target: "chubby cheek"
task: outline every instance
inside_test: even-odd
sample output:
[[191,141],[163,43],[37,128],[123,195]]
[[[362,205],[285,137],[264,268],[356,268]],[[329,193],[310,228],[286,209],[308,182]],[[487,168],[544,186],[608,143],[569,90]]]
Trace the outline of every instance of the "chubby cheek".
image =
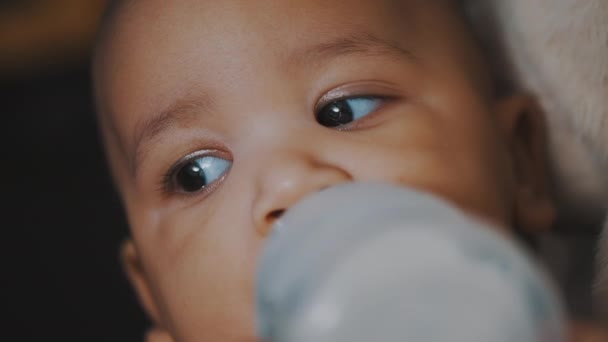
[[164,220],[162,230],[178,227],[183,230],[179,239],[173,238],[170,246],[153,274],[159,285],[158,290],[164,318],[169,318],[168,327],[182,341],[212,340],[217,341],[246,341],[254,336],[254,314],[253,282],[255,271],[256,257],[261,247],[261,242],[252,229],[246,229],[244,216],[233,208],[229,213],[216,209],[211,216],[208,211],[192,209]]
[[[423,112],[416,117],[398,116],[390,120],[390,124],[379,128],[373,133],[378,139],[365,139],[356,149],[357,159],[361,162],[348,165],[358,179],[376,181],[392,182],[430,192],[440,196],[465,210],[495,222],[509,223],[508,197],[504,190],[505,176],[497,165],[503,165],[501,158],[504,154],[498,150],[499,142],[487,132],[493,129],[490,125],[482,127],[472,122],[466,127],[458,127],[439,115]],[[344,157],[347,164],[351,157]]]

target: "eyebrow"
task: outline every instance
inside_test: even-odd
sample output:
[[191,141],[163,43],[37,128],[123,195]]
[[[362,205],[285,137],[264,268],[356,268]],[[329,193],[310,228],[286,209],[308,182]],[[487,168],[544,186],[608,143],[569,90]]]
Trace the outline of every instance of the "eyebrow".
[[[289,65],[300,66],[321,63],[325,61],[351,55],[378,56],[388,56],[415,62],[417,59],[411,51],[401,47],[395,42],[381,38],[368,32],[356,32],[349,35],[334,38],[321,43],[291,52],[286,60]],[[211,97],[207,94],[189,98],[179,99],[157,114],[145,119],[136,126],[134,143],[135,149],[130,165],[131,175],[136,175],[148,151],[147,146],[157,141],[159,136],[182,123],[204,113],[211,113],[214,109],[214,103]]]
[[379,56],[387,56],[394,57],[401,60],[405,59],[410,62],[417,62],[417,57],[409,50],[400,46],[397,42],[382,38],[369,32],[363,31],[357,31],[347,35],[334,38],[328,41],[317,44],[292,53],[288,61],[293,64],[298,65],[315,63],[350,55]]
[[147,147],[157,141],[159,137],[167,131],[195,118],[204,113],[212,113],[215,106],[211,97],[206,94],[197,94],[197,97],[187,97],[178,99],[159,113],[141,121],[135,128],[133,144],[135,152],[130,162],[130,171],[133,176],[137,175],[139,168],[146,156],[149,149]]

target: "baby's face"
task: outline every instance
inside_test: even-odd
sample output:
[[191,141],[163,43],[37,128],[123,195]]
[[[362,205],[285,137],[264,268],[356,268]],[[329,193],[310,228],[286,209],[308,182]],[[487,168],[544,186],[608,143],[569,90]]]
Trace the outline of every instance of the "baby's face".
[[[447,0],[328,1],[258,1],[140,0],[123,7],[107,34],[98,60],[96,73],[101,122],[111,166],[126,207],[134,240],[124,248],[128,269],[142,301],[152,318],[182,341],[241,341],[254,337],[253,284],[257,255],[275,220],[303,196],[338,183],[354,181],[380,181],[424,189],[444,197],[465,210],[507,226],[520,216],[519,191],[521,169],[514,173],[514,160],[536,157],[528,142],[517,144],[519,122],[525,114],[525,102],[513,98],[497,101],[491,94],[481,61],[467,30]],[[536,215],[537,225],[548,224]]]

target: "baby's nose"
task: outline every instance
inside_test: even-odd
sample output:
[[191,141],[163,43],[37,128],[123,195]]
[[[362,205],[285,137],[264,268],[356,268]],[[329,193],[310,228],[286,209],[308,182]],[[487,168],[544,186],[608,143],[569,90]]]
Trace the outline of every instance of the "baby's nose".
[[268,235],[274,223],[293,205],[306,195],[313,193],[334,185],[352,180],[351,176],[347,172],[335,165],[316,162],[312,159],[300,158],[277,158],[273,165],[265,168],[260,174],[258,188],[258,195],[254,204],[253,217],[257,231],[263,236]]

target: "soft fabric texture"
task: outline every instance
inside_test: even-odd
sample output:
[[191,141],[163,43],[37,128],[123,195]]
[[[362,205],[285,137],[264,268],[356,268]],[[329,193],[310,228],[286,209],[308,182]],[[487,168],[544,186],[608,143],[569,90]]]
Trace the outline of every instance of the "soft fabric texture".
[[608,188],[608,0],[468,0],[474,22],[484,43],[492,45],[493,58],[501,77],[537,95],[547,117],[550,135],[550,151],[560,193],[574,205],[591,215],[607,208]]
[[[596,222],[606,216],[608,205],[608,0],[466,0],[475,26],[483,42],[489,45],[496,68],[503,79],[536,95],[546,115],[550,139],[550,155],[560,210],[568,216],[574,216],[578,222]],[[608,264],[608,220],[606,220],[600,246],[599,266],[605,268]],[[608,288],[608,279],[600,273],[598,280],[598,288]]]

